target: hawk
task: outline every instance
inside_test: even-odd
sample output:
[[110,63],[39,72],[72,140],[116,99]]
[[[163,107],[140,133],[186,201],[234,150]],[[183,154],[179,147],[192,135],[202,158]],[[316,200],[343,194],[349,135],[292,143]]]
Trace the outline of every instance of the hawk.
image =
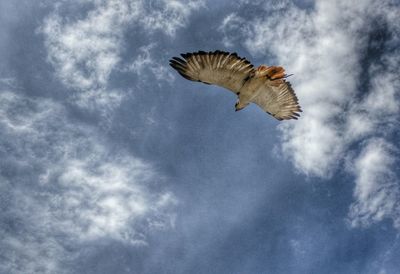
[[238,98],[235,107],[235,111],[239,111],[247,106],[251,103],[255,103],[266,112],[279,120],[297,119],[302,111],[295,93],[290,84],[286,79],[288,76],[283,68],[278,66],[269,66],[261,65],[256,68],[247,60],[238,56],[237,53],[231,53],[217,50],[213,52],[207,52],[201,51],[192,53],[180,54],[184,58],[174,57],[170,60],[170,65],[182,76],[188,80],[217,85],[227,89],[235,93]]

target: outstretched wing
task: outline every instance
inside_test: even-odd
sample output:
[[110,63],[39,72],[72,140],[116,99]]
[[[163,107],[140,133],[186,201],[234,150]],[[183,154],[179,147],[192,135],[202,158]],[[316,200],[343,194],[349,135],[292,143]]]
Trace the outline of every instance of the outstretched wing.
[[253,70],[253,66],[249,61],[244,58],[240,58],[236,53],[230,53],[216,50],[215,52],[208,52],[201,51],[193,53],[180,54],[184,59],[174,57],[170,61],[170,65],[175,69],[185,78],[192,81],[197,81],[209,84],[214,84],[230,90],[237,94],[245,81]]
[[298,103],[298,99],[294,91],[291,86],[290,82],[286,81],[285,79],[271,80],[266,77],[258,78],[253,80],[255,80],[264,82],[259,88],[256,92],[256,95],[251,101],[261,107],[265,111],[270,114],[277,119],[280,120],[296,119],[300,116],[298,112],[302,112],[300,105]]

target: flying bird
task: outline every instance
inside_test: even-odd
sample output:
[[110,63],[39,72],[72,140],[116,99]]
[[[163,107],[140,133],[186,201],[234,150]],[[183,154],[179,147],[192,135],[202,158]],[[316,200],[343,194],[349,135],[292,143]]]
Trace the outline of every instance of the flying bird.
[[235,107],[235,111],[239,111],[247,106],[251,103],[255,103],[266,112],[279,120],[297,119],[302,111],[294,91],[291,86],[290,82],[286,81],[287,76],[283,67],[261,65],[256,68],[247,60],[238,56],[237,53],[231,53],[217,50],[213,52],[207,52],[201,51],[192,53],[180,54],[184,58],[174,57],[170,60],[170,65],[182,76],[188,80],[217,85],[227,89],[235,93],[238,98]]

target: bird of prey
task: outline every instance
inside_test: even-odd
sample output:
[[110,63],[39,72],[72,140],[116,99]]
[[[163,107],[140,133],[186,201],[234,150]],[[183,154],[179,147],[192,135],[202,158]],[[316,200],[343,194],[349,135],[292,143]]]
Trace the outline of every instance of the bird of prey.
[[182,76],[188,80],[217,85],[225,88],[233,92],[237,95],[238,99],[235,106],[235,110],[239,111],[251,103],[255,103],[266,112],[279,120],[297,119],[301,111],[298,100],[290,83],[286,80],[287,76],[284,69],[278,66],[268,66],[262,65],[256,68],[247,60],[238,56],[237,53],[230,53],[217,50],[213,52],[207,52],[201,51],[193,53],[180,54],[184,58],[174,57],[170,60],[170,65]]

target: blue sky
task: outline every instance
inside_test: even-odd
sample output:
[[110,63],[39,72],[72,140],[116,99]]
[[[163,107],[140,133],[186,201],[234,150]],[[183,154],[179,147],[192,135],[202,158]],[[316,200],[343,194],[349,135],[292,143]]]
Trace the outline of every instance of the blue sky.
[[[21,1],[1,0],[0,5],[0,89],[0,273],[400,273],[400,239],[399,122],[400,6],[397,1],[279,1],[131,0]],[[235,95],[217,87],[186,81],[168,66],[168,59],[181,53],[216,49],[235,52],[255,64],[281,65],[295,75],[290,78],[304,112],[298,121],[278,122],[254,105],[235,113]]]

